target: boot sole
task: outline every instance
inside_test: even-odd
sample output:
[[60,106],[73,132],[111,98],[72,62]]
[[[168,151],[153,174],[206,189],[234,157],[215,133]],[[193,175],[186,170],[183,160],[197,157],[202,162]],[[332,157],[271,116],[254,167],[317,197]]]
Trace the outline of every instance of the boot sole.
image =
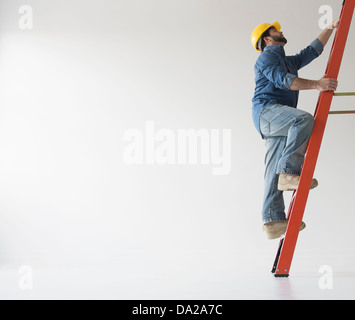
[[[298,189],[298,186],[290,185],[278,185],[278,190],[281,191],[294,191]],[[312,190],[318,187],[318,183],[314,184],[316,185],[311,186],[310,190]]]
[[[285,230],[280,230],[276,231],[266,232],[267,238],[269,240],[271,240],[278,239],[285,234],[287,230],[287,225]],[[302,223],[300,228],[300,232],[304,230],[306,228],[306,224],[304,223]],[[263,225],[263,230],[266,231],[264,227]]]

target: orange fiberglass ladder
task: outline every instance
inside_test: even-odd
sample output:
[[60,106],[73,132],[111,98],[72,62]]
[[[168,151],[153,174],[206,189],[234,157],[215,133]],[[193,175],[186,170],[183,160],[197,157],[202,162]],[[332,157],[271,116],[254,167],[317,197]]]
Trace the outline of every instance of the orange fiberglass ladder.
[[[314,173],[329,114],[342,114],[355,113],[355,111],[340,111],[330,112],[333,96],[355,95],[355,93],[336,93],[329,91],[320,94],[315,113],[315,124],[312,135],[309,142],[302,171],[299,187],[293,194],[287,218],[289,222],[285,237],[281,239],[275,262],[272,271],[276,277],[288,277],[295,249],[309,194],[312,180]],[[325,76],[327,78],[337,79],[339,74],[341,64],[355,8],[355,0],[344,0],[340,20],[340,24],[336,33]]]

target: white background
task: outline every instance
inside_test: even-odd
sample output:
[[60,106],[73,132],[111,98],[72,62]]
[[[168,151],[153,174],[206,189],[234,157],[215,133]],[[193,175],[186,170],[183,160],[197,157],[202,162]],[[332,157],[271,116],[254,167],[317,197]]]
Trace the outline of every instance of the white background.
[[[253,274],[260,283],[276,283],[269,273],[279,243],[267,240],[261,230],[261,212],[263,188],[264,146],[251,120],[251,100],[254,89],[254,64],[258,56],[250,44],[250,33],[259,23],[279,21],[289,42],[285,48],[288,55],[298,53],[321,33],[318,23],[322,16],[318,11],[321,5],[332,5],[336,19],[339,15],[342,1],[177,0],[0,0],[0,275],[2,282],[0,293],[1,298],[151,298],[202,299],[265,298],[271,295],[257,290],[259,284],[254,280],[255,290],[244,285],[243,274]],[[316,172],[320,185],[310,196],[305,216],[306,228],[299,240],[293,266],[294,279],[300,279],[292,286],[288,283],[273,296],[291,298],[307,297],[307,290],[301,291],[307,285],[316,298],[350,297],[352,286],[348,280],[355,276],[355,247],[353,195],[355,118],[351,116],[333,116],[329,121]],[[167,128],[175,132],[180,128],[232,129],[232,170],[228,176],[213,176],[210,165],[163,166],[153,165],[129,166],[123,161],[124,133],[132,127],[144,131],[146,121],[154,121],[157,129]],[[353,91],[354,30],[352,29],[339,78],[339,91]],[[323,76],[330,52],[332,38],[323,55],[300,73],[301,77],[318,80]],[[318,288],[318,268],[329,264],[340,280],[328,294]],[[20,5],[31,5],[34,13],[34,30],[21,30],[18,25]],[[20,290],[18,269],[24,264],[34,269],[34,288],[30,291]],[[317,91],[301,92],[299,108],[313,113],[318,97]],[[334,109],[351,108],[354,103],[350,98],[335,98]]]

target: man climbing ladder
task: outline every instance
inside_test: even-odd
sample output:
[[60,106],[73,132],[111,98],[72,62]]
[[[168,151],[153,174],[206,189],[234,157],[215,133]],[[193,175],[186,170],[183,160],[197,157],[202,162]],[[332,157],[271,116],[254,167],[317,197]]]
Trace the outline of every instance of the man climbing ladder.
[[[297,109],[299,91],[313,89],[321,91],[335,91],[338,84],[337,80],[324,77],[317,81],[299,78],[298,71],[310,63],[320,55],[332,34],[333,30],[339,26],[340,20],[336,20],[315,40],[306,48],[296,55],[292,56],[286,56],[284,46],[288,43],[281,30],[280,24],[276,22],[272,24],[263,23],[254,29],[251,39],[254,49],[261,52],[255,66],[256,86],[253,100],[253,120],[257,129],[265,141],[266,148],[265,167],[265,186],[262,216],[264,228],[268,239],[280,238],[287,231],[288,221],[286,217],[283,192],[298,190],[304,158],[314,125],[314,117],[307,112]],[[318,184],[317,180],[313,179],[311,189],[315,188]],[[301,230],[305,229],[305,224],[301,223]]]

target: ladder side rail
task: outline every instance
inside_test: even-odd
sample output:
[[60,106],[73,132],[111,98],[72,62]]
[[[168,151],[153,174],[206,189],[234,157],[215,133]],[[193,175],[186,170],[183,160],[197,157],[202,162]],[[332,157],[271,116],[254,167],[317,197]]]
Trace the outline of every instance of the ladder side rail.
[[[334,92],[321,92],[317,105],[315,115],[315,125],[307,150],[304,163],[298,190],[297,190],[289,219],[289,222],[286,234],[282,247],[275,275],[277,277],[281,277],[288,276],[297,242],[298,236],[309,194],[311,184],[320,150],[331,105]],[[340,25],[336,33],[326,73],[326,78],[338,78],[343,55],[345,50],[346,43],[350,28],[354,11],[355,4],[355,0],[345,0],[342,8]]]

